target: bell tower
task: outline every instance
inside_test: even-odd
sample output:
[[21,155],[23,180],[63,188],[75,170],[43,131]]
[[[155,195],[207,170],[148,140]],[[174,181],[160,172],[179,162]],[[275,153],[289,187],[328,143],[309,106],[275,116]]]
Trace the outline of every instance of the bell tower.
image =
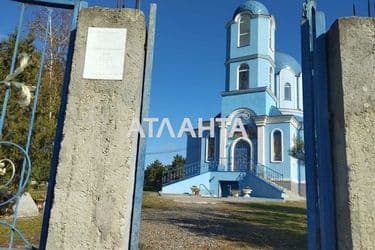
[[227,53],[225,67],[226,65],[226,83],[225,92],[240,91],[260,87],[273,86],[274,81],[275,63],[275,20],[264,5],[254,0],[249,0],[237,8],[232,19],[227,25]]

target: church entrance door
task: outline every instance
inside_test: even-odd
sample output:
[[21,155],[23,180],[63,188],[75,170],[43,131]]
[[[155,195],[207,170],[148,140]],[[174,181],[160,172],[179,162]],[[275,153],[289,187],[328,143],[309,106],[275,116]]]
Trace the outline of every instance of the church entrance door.
[[233,167],[233,171],[244,171],[248,170],[251,162],[251,145],[246,140],[240,139],[235,145],[233,157],[233,161],[234,163]]

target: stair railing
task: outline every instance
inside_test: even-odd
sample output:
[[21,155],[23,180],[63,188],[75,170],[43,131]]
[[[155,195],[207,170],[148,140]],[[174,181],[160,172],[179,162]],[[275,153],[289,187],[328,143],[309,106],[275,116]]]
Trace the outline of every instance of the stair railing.
[[205,186],[207,185],[201,184],[200,183],[199,188],[201,191],[204,190],[208,193],[209,193],[209,194],[211,197],[214,196],[212,192]]
[[201,174],[201,166],[199,162],[195,162],[197,163],[187,164],[178,168],[171,168],[166,170],[163,174],[162,181],[164,186],[165,185],[170,184],[176,182]]
[[[162,180],[164,185],[170,184],[176,182],[199,175],[211,171],[238,172],[250,172],[261,178],[274,183],[286,181],[284,177],[284,173],[281,173],[271,168],[261,164],[255,164],[244,159],[224,158],[226,159],[220,159],[220,161],[216,161],[206,162],[202,164],[199,162],[188,164],[182,167],[169,169],[164,172]],[[219,162],[225,162],[226,168],[221,170],[217,167],[222,163]]]
[[254,170],[253,172],[257,175],[255,176],[257,176],[272,182],[281,182],[285,181],[284,176],[283,174],[271,168],[261,164],[258,164]]

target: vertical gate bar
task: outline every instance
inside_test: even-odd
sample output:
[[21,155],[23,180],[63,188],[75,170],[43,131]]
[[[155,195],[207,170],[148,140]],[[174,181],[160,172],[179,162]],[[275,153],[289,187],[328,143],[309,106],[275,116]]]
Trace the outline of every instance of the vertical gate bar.
[[[74,0],[75,4],[75,8],[73,10],[73,16],[71,26],[71,32],[75,32],[77,28],[77,25],[79,12],[82,8],[86,8],[88,7],[88,3],[86,1],[78,0]],[[74,49],[74,48],[75,47],[71,48]]]
[[323,250],[331,250],[336,249],[336,233],[335,227],[336,223],[335,216],[335,199],[333,183],[332,161],[331,154],[329,123],[328,100],[328,86],[327,67],[326,44],[326,32],[325,17],[322,12],[317,12],[315,18],[315,24],[316,30],[314,52],[314,95],[316,99],[315,107],[316,139],[316,146],[318,170],[319,201],[320,217],[321,245]]
[[[52,10],[49,10],[49,14],[47,22],[43,45],[42,54],[40,62],[39,67],[37,82],[33,103],[29,124],[27,139],[25,149],[26,154],[28,154],[30,146],[32,135],[34,125],[35,117],[40,89],[42,80],[42,76],[44,67],[48,36],[48,26],[51,25],[51,18]],[[24,179],[26,163],[26,158],[23,161],[21,173],[20,178],[20,185],[17,192],[17,196],[15,207],[15,211],[13,217],[13,221],[12,225],[16,227],[17,214],[18,216],[19,200],[21,195],[22,189],[22,183],[27,182],[28,179],[31,173],[31,165],[25,180]],[[11,231],[10,240],[10,247],[13,246],[14,237],[14,233],[15,232]]]
[[318,200],[317,177],[315,144],[314,111],[314,99],[312,94],[313,90],[312,59],[311,57],[313,49],[312,24],[312,12],[315,5],[312,6],[308,5],[313,3],[305,1],[305,12],[302,20],[301,31],[302,64],[303,84],[304,127],[305,155],[306,194],[307,198],[308,235],[308,250],[316,250],[320,248],[319,239],[319,220]]
[[44,73],[45,55],[47,47],[48,37],[48,27],[50,28],[52,24],[51,15],[52,15],[52,11],[50,8],[47,23],[47,28],[45,32],[45,40],[43,45],[42,56],[40,63],[39,68],[37,83],[34,98],[31,117],[30,118],[28,134],[25,150],[28,154],[29,150],[32,136],[35,119],[36,109],[37,109],[38,99],[42,81],[43,71]]
[[[144,169],[146,149],[146,139],[139,136],[138,143],[138,154],[136,163],[135,184],[133,199],[133,206],[131,220],[130,234],[129,249],[134,250],[139,249],[139,237],[141,218],[141,214],[143,195],[144,173]],[[150,6],[148,31],[147,34],[147,43],[145,59],[144,81],[143,86],[143,92],[141,110],[141,115],[140,119],[146,135],[148,134],[148,128],[147,124],[143,123],[143,118],[147,118],[149,114],[151,85],[152,81],[152,74],[154,54],[155,33],[157,5],[152,3]]]
[[65,117],[65,113],[67,104],[67,95],[69,90],[69,86],[71,74],[73,54],[74,50],[77,27],[77,22],[78,18],[79,10],[88,6],[87,2],[79,0],[75,0],[75,6],[73,12],[69,42],[69,46],[67,55],[66,66],[64,75],[64,79],[63,86],[61,92],[61,102],[58,116],[58,120],[56,128],[56,133],[55,138],[49,178],[48,184],[47,195],[44,212],[41,232],[39,250],[46,250],[47,239],[48,235],[49,221],[54,198],[54,189],[56,182],[56,176],[60,150],[61,145],[61,141],[63,137],[63,129]]
[[305,12],[303,17],[302,30],[302,46],[304,85],[303,83],[304,99],[304,108],[305,140],[307,193],[308,215],[309,245],[309,249],[317,249],[330,250],[336,249],[336,223],[334,203],[334,193],[329,130],[328,93],[327,61],[326,52],[326,35],[325,18],[324,13],[316,11],[316,2],[313,0],[305,1]]
[[[26,5],[23,3],[21,6],[21,11],[17,29],[17,33],[16,38],[14,49],[11,64],[10,73],[11,75],[14,71],[17,59],[18,50],[21,33],[22,29],[23,21],[25,10]],[[3,132],[3,128],[6,115],[7,107],[11,93],[11,91],[10,87],[7,87],[4,98],[1,115],[0,120],[0,139],[2,136]]]

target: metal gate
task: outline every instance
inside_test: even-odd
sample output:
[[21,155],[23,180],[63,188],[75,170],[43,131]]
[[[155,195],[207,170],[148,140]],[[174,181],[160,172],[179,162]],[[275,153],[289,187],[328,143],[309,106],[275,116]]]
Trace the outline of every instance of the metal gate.
[[[21,8],[13,54],[11,62],[10,71],[6,78],[0,82],[5,89],[0,119],[0,137],[2,138],[5,123],[9,106],[9,102],[12,98],[16,98],[20,106],[30,106],[30,114],[26,141],[25,145],[19,145],[11,141],[0,141],[0,147],[7,147],[12,148],[17,151],[22,157],[22,163],[18,164],[13,160],[6,156],[0,156],[0,175],[6,176],[4,183],[0,183],[0,192],[10,195],[3,196],[0,200],[0,208],[8,207],[13,204],[13,214],[9,220],[0,220],[0,227],[6,227],[9,231],[9,238],[7,246],[0,246],[9,249],[15,248],[15,237],[19,237],[27,250],[34,248],[29,241],[17,227],[17,218],[19,210],[19,201],[29,181],[31,175],[32,163],[29,154],[37,108],[46,56],[46,49],[48,45],[48,31],[52,24],[51,19],[55,8],[66,9],[72,10],[72,16],[70,34],[70,42],[66,59],[66,63],[62,93],[62,104],[64,101],[64,93],[66,93],[69,79],[73,48],[78,14],[80,9],[87,6],[86,2],[79,0],[11,0],[20,3]],[[39,65],[30,65],[30,56],[24,53],[19,53],[19,49],[22,29],[25,25],[24,21],[26,8],[33,5],[36,6],[44,6],[48,8],[48,17],[45,21],[46,28],[41,47],[41,51]],[[27,86],[25,83],[17,82],[17,76],[21,74],[27,67],[38,67],[37,79],[35,83],[35,87]],[[13,194],[9,191],[12,184]],[[60,117],[64,110],[60,110]],[[54,145],[55,149],[58,146]]]
[[332,169],[329,121],[328,102],[328,86],[327,67],[326,44],[326,29],[325,16],[323,12],[317,10],[317,0],[305,0],[301,28],[302,44],[303,91],[304,107],[304,129],[306,174],[307,190],[308,239],[309,249],[313,250],[317,249],[330,250],[336,249],[335,209],[334,202],[334,197],[333,174]]

